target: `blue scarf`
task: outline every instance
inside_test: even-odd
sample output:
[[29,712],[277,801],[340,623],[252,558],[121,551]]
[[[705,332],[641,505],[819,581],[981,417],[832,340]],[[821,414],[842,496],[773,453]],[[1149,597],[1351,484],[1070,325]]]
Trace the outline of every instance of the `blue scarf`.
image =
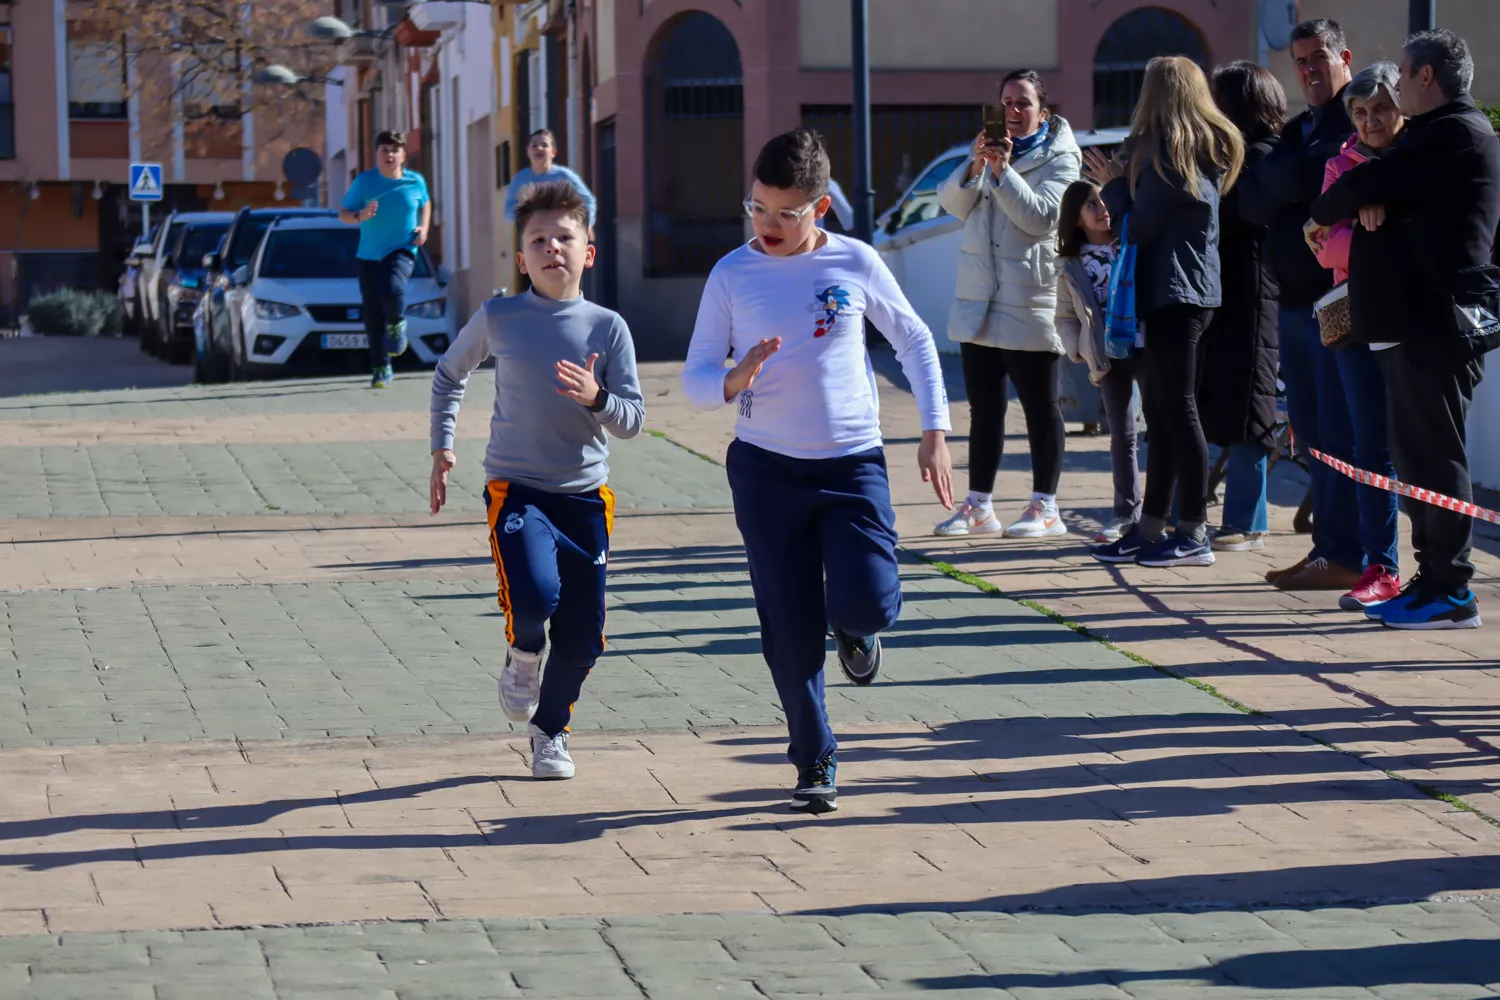
[[1043,120],[1039,128],[1031,135],[1012,139],[1012,157],[1022,156],[1046,140],[1050,130],[1050,120]]

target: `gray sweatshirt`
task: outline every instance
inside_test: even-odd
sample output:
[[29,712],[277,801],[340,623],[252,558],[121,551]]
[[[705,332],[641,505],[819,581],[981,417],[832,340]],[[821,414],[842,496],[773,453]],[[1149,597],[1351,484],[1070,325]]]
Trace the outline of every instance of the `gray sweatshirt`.
[[[644,422],[644,406],[629,329],[619,314],[581,298],[557,302],[531,292],[487,301],[468,322],[436,367],[431,402],[431,450],[453,447],[456,420],[469,375],[488,358],[495,358],[495,401],[484,467],[487,479],[515,482],[556,493],[586,492],[605,483],[608,476],[606,429],[617,438],[637,436]],[[566,359],[582,366],[596,352],[595,379],[609,393],[605,407],[597,414],[560,393],[555,364]]]

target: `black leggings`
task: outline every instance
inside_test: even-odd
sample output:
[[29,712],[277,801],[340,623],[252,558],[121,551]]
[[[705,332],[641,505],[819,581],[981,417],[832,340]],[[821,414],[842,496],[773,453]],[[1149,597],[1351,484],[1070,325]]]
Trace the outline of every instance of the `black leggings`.
[[1145,315],[1143,407],[1150,437],[1143,515],[1161,519],[1169,517],[1175,488],[1181,488],[1180,522],[1200,524],[1206,521],[1206,502],[1209,468],[1207,447],[1200,419],[1196,394],[1199,342],[1213,315],[1213,310],[1178,304]]
[[1018,351],[964,343],[960,345],[964,382],[970,410],[969,454],[969,488],[976,493],[992,493],[1003,450],[1005,416],[1008,402],[1007,377],[1015,388],[1025,415],[1033,469],[1033,492],[1055,495],[1060,478],[1065,444],[1065,429],[1059,404],[1059,355],[1041,351]]

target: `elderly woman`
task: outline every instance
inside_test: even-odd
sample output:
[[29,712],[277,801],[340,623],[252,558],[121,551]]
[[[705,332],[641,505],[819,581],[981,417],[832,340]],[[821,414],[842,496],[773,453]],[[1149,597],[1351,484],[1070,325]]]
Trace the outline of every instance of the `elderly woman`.
[[1025,415],[1033,470],[1033,495],[1021,517],[1003,530],[1008,537],[1042,537],[1066,533],[1055,499],[1063,461],[1065,430],[1059,403],[1059,366],[1065,350],[1054,323],[1057,293],[1056,248],[1062,193],[1080,176],[1081,153],[1068,122],[1046,110],[1043,80],[1033,71],[1019,69],[1002,80],[1001,99],[1005,109],[1005,136],[978,135],[970,158],[938,189],[941,207],[966,223],[957,274],[956,299],[949,315],[948,336],[960,344],[964,381],[970,409],[968,497],[953,516],[933,529],[939,536],[1001,531],[992,508],[993,487],[1001,458],[1007,402],[1006,378],[1013,384]]
[[[1354,452],[1350,459],[1357,467],[1395,478],[1388,441],[1384,380],[1374,352],[1396,345],[1381,342],[1381,332],[1400,320],[1390,310],[1386,288],[1401,287],[1403,253],[1389,246],[1393,227],[1365,230],[1352,220],[1324,230],[1310,223],[1307,237],[1321,264],[1334,271],[1335,281],[1348,283],[1352,343],[1335,352],[1354,431]],[[1344,102],[1357,131],[1326,165],[1324,191],[1346,171],[1391,148],[1404,125],[1397,92],[1400,69],[1392,62],[1380,62],[1360,71],[1344,90]],[[1396,597],[1401,587],[1398,572],[1398,501],[1395,495],[1371,486],[1358,485],[1358,535],[1364,555],[1363,575],[1354,588],[1340,599],[1340,607],[1353,611]]]

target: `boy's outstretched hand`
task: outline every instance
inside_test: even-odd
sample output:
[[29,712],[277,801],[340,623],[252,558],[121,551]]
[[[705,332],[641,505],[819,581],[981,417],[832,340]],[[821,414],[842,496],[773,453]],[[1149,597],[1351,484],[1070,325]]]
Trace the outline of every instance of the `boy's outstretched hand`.
[[769,339],[763,339],[748,350],[738,364],[725,376],[724,387],[724,396],[726,403],[739,393],[751,387],[768,358],[779,350],[783,338],[776,337]]
[[923,432],[918,449],[918,463],[923,481],[931,483],[939,501],[945,509],[951,510],[953,505],[952,480],[952,465],[944,431],[931,430]]
[[594,375],[594,367],[599,355],[595,353],[586,358],[586,365],[582,367],[568,360],[561,360],[556,363],[556,371],[560,385],[557,391],[586,407],[594,405],[599,393],[599,386]]
[[446,501],[448,475],[455,463],[456,457],[453,451],[448,449],[441,449],[433,453],[433,463],[430,481],[430,506],[432,515],[438,513]]

